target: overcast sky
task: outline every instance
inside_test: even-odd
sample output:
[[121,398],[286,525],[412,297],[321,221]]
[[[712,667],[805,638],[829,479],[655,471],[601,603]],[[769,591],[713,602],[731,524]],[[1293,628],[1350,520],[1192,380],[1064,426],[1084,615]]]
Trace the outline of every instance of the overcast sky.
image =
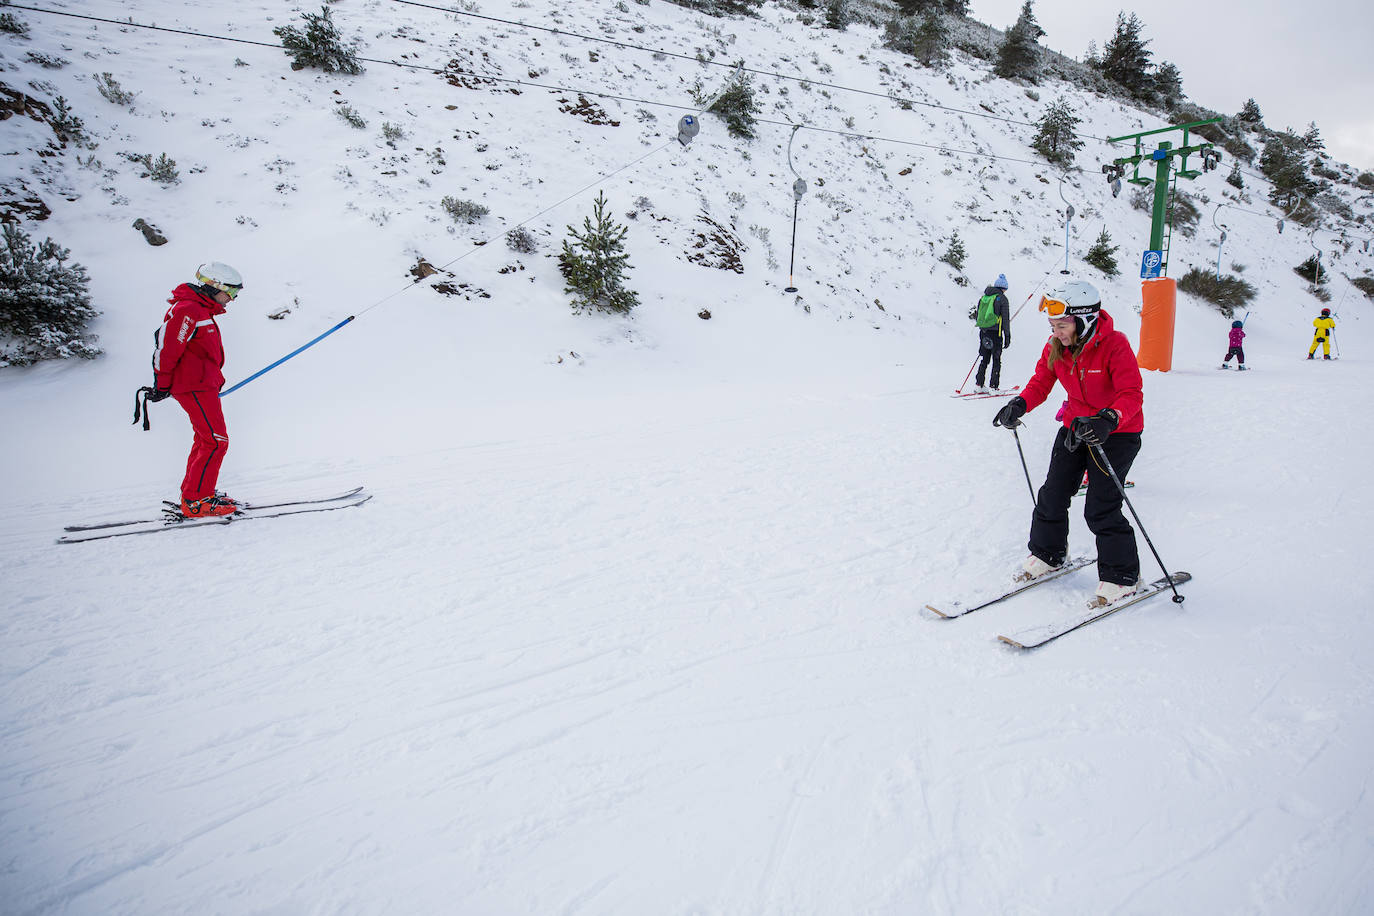
[[[1172,61],[1181,71],[1185,93],[1192,101],[1225,114],[1235,114],[1250,96],[1257,100],[1267,126],[1277,129],[1291,127],[1301,133],[1314,120],[1333,158],[1374,171],[1374,56],[1370,46],[1374,36],[1374,3],[1369,0],[1251,0],[1245,3],[1190,0],[1159,0],[1127,6],[1086,3],[1081,0],[1036,0],[1032,10],[1046,34],[1040,44],[1082,60],[1090,40],[1100,49],[1114,33],[1117,11],[1134,12],[1142,22],[1152,62]],[[1003,30],[1015,22],[1023,0],[970,0],[971,17]],[[1093,132],[1111,133],[1111,125],[1097,125]]]

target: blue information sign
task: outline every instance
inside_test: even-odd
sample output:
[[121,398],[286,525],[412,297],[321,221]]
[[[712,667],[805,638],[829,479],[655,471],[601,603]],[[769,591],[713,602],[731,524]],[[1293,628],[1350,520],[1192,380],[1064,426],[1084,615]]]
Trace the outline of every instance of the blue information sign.
[[1158,250],[1146,250],[1143,255],[1140,275],[1142,279],[1154,279],[1160,276],[1162,261],[1162,251]]

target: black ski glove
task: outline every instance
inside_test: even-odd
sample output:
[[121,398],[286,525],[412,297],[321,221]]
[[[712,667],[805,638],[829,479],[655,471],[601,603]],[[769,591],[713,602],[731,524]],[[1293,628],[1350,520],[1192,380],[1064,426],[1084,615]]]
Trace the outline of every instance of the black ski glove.
[[171,396],[171,389],[152,388],[147,395],[147,401],[152,402],[158,402]]
[[1104,444],[1107,438],[1117,427],[1119,423],[1119,417],[1116,412],[1108,408],[1100,411],[1094,416],[1081,416],[1074,419],[1071,428],[1076,438],[1093,446],[1100,446]]
[[1000,409],[993,420],[993,425],[1012,429],[1020,424],[1020,419],[1026,412],[1028,406],[1022,397],[1016,396]]
[[1011,345],[1011,339],[1009,335],[1008,335],[1003,338],[1002,349],[1004,350],[1009,349]]

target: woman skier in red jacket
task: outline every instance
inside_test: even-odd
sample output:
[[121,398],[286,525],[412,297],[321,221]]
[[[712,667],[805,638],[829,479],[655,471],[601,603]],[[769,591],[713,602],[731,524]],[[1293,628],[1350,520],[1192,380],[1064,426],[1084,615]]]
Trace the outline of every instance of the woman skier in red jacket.
[[188,414],[195,434],[181,489],[181,512],[188,518],[228,515],[238,508],[233,500],[216,493],[215,486],[229,444],[218,392],[223,386],[224,350],[215,317],[222,314],[244,285],[236,269],[217,261],[201,265],[195,274],[199,285],[181,284],[174,289],[162,325],[156,336],[157,344],[153,359],[154,391],[147,399],[154,402],[172,396]]
[[1031,554],[1016,577],[1022,582],[1038,578],[1062,565],[1068,553],[1069,505],[1087,471],[1088,483],[1084,512],[1088,526],[1096,537],[1099,583],[1093,603],[1105,606],[1138,590],[1140,567],[1134,531],[1121,511],[1123,496],[1104,467],[1100,466],[1091,446],[1100,446],[1123,481],[1141,447],[1143,393],[1142,379],[1135,355],[1125,335],[1115,329],[1111,315],[1101,310],[1100,293],[1087,281],[1068,280],[1044,295],[1039,308],[1048,314],[1052,334],[1023,393],[1004,406],[994,418],[994,426],[1015,427],[1020,417],[1045,401],[1058,380],[1068,398],[1052,451],[1046,479],[1037,496],[1028,545]]

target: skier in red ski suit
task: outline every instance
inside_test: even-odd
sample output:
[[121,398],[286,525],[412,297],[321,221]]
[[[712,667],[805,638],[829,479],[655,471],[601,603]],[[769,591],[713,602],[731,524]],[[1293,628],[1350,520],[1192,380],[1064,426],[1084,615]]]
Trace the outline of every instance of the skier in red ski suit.
[[196,274],[197,284],[182,284],[174,289],[157,338],[157,347],[153,356],[154,388],[150,402],[173,396],[187,413],[195,434],[180,492],[182,514],[190,518],[232,514],[237,508],[233,500],[216,493],[216,484],[229,442],[219,396],[224,380],[222,369],[225,355],[216,319],[244,286],[239,273],[230,266],[216,262],[201,265]]
[[1139,587],[1140,566],[1134,531],[1122,513],[1123,496],[1090,449],[1099,446],[1123,481],[1140,449],[1143,426],[1143,384],[1136,357],[1125,335],[1115,330],[1111,316],[1101,309],[1101,294],[1087,281],[1065,280],[1043,297],[1039,307],[1049,315],[1052,334],[1029,382],[994,418],[994,425],[1015,428],[1021,416],[1046,401],[1057,381],[1067,396],[1045,483],[1037,494],[1028,543],[1030,554],[1016,578],[1029,582],[1063,565],[1068,551],[1069,505],[1086,471],[1089,479],[1083,514],[1096,539],[1099,583],[1093,604],[1103,607],[1134,593]]

